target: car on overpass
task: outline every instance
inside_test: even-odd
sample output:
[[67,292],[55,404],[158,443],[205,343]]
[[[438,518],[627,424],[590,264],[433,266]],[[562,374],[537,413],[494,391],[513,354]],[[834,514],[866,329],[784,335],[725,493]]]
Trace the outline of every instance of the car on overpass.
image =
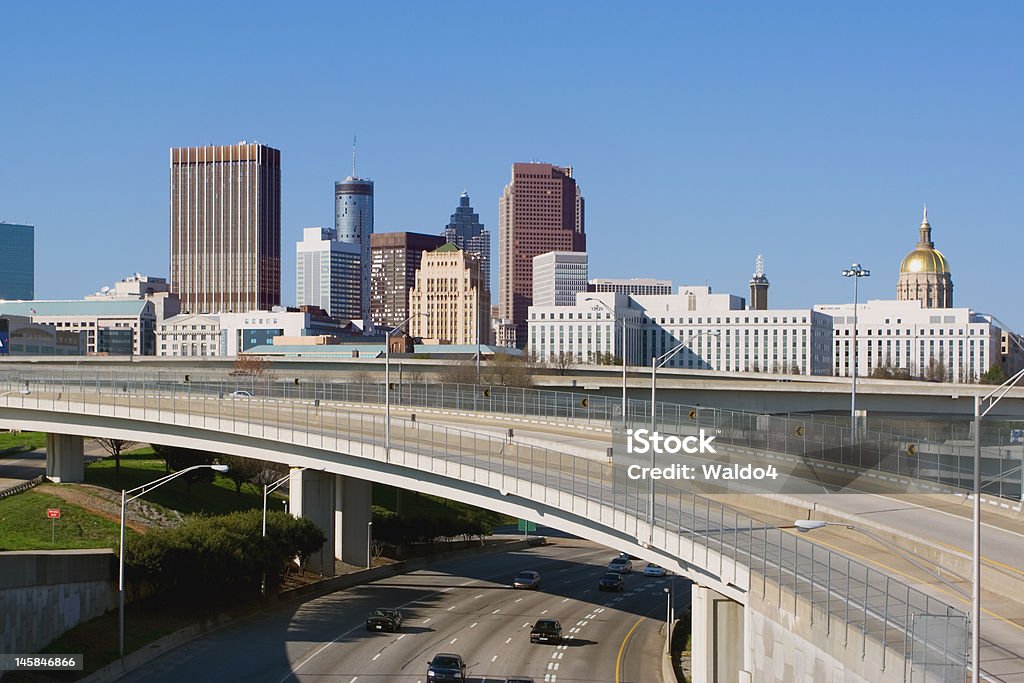
[[507,677],[503,683],[534,683],[533,679],[528,677],[514,676],[516,677]]
[[379,608],[374,610],[366,620],[366,631],[385,631],[395,633],[400,630],[403,620],[403,616],[400,610],[391,608]]
[[439,681],[457,681],[460,683],[464,683],[466,679],[466,666],[461,656],[457,654],[445,653],[438,653],[428,662],[427,675],[427,679],[432,682]]

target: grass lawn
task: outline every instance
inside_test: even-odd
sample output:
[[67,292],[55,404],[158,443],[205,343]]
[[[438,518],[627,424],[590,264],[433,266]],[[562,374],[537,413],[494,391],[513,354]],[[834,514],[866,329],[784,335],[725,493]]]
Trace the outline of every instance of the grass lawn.
[[[515,518],[463,503],[417,492],[402,490],[401,495],[401,512],[402,516],[447,518],[452,517],[478,520],[496,526],[515,524],[517,520]],[[398,512],[397,491],[395,487],[374,483],[372,493],[373,504],[394,512]]]
[[[195,513],[220,514],[262,507],[262,495],[249,484],[243,485],[241,495],[236,495],[234,482],[218,474],[212,484],[200,483],[193,484],[190,491],[183,479],[173,480],[144,495],[147,501],[188,514]],[[109,457],[92,463],[85,468],[85,483],[116,490],[131,489],[166,475],[164,462],[156,456],[151,448],[147,447],[121,456],[121,471],[119,476],[115,471],[114,459]]]
[[16,433],[6,432],[0,432],[0,458],[4,455],[5,451],[9,451],[13,454],[33,450],[45,448],[46,441],[46,437],[45,433],[35,432],[20,432]]
[[[32,490],[0,500],[0,550],[67,549],[94,548],[116,548],[119,538],[119,525],[89,512],[56,496]],[[46,515],[46,511],[51,508],[61,509],[61,518],[52,522]],[[51,543],[51,523],[54,531],[55,543]]]

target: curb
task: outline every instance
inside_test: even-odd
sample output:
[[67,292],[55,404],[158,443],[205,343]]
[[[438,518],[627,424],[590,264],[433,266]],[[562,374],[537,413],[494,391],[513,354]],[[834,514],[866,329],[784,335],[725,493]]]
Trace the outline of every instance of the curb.
[[462,549],[433,556],[404,561],[369,570],[363,570],[323,580],[317,583],[282,592],[267,605],[245,615],[216,617],[202,623],[189,626],[156,640],[140,649],[126,655],[123,668],[120,661],[113,662],[83,678],[78,679],[79,683],[109,683],[178,647],[198,637],[253,617],[288,602],[313,599],[340,590],[417,570],[437,562],[455,560],[468,556],[485,555],[505,551],[519,550],[538,545],[546,545],[546,537],[534,537],[527,540],[517,541],[487,547]]

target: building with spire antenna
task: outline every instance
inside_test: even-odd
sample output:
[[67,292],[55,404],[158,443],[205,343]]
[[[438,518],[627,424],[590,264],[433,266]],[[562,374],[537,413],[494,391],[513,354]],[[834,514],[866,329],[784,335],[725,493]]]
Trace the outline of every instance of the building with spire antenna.
[[923,210],[923,219],[919,229],[919,240],[914,249],[902,260],[897,288],[897,299],[901,301],[921,301],[924,308],[953,308],[953,285],[948,260],[933,244],[926,204]]
[[352,174],[344,180],[335,182],[335,238],[340,242],[360,245],[360,311],[363,319],[369,319],[370,315],[371,236],[374,228],[374,211],[373,206],[374,186],[372,180],[361,178],[356,174],[356,139],[353,137],[352,162]]
[[764,259],[763,255],[758,255],[755,264],[755,271],[749,283],[750,289],[750,310],[768,310],[768,296],[769,282],[764,273]]

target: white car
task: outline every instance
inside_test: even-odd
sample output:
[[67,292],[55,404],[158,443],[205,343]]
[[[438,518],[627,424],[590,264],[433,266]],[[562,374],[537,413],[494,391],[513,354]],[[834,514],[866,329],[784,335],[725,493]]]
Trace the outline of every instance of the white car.
[[653,563],[648,563],[643,570],[643,575],[651,577],[662,577],[666,576],[667,572],[665,568]]
[[230,394],[230,397],[239,398],[252,398],[252,394],[250,392],[243,390],[236,390]]

